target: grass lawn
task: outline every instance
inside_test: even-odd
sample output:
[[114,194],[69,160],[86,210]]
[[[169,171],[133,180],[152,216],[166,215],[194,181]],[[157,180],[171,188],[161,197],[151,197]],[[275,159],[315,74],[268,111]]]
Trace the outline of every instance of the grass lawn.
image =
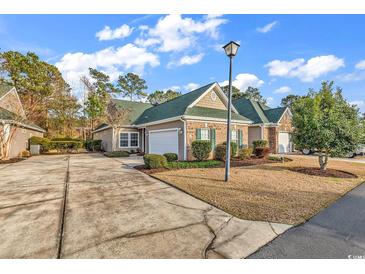
[[202,169],[203,168],[174,170],[153,174],[153,176],[179,188],[233,215],[243,219],[266,221],[290,224],[298,224],[310,218],[323,208],[329,205],[356,186],[365,181],[365,164],[336,161],[330,159],[328,168],[341,170],[355,174],[359,178],[337,178],[313,176],[293,171],[289,168],[310,167],[318,167],[318,161],[316,157],[311,158],[297,157],[292,156],[293,161],[282,163],[276,163],[246,167],[235,167],[231,169],[231,177],[228,183],[224,182],[224,168]]

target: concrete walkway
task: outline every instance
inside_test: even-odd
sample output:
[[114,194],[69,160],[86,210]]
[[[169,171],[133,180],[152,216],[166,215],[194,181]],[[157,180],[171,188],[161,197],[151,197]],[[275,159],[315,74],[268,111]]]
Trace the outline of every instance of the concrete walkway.
[[[195,198],[137,171],[123,163],[126,159],[107,158],[99,154],[81,154],[68,156],[43,156],[33,157],[25,161],[13,164],[1,169],[0,188],[0,258],[179,258],[244,258],[289,228],[288,225],[263,222],[257,222],[238,219]],[[63,213],[63,201],[66,201]],[[64,200],[65,189],[67,194]]]
[[324,210],[304,224],[298,227],[292,228],[261,249],[249,258],[332,258],[365,258],[365,184],[362,184],[340,199],[328,208]]

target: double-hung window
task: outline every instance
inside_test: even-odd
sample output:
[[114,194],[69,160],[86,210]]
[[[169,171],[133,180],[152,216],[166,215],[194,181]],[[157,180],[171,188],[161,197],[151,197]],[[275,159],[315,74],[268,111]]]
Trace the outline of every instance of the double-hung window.
[[206,128],[202,128],[204,129],[201,129],[201,133],[199,134],[201,134],[200,139],[203,140],[208,140],[209,142],[210,138],[210,129]]
[[238,135],[237,130],[232,130],[231,133],[231,141],[232,141],[238,144]]
[[120,147],[123,148],[138,148],[139,146],[139,133],[137,132],[121,132],[120,135]]

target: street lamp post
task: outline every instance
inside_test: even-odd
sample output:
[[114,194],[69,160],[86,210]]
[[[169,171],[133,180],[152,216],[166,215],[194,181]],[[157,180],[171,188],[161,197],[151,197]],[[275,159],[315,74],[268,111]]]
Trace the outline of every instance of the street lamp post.
[[237,43],[233,41],[231,41],[223,47],[227,56],[228,56],[230,60],[229,75],[229,81],[228,102],[228,110],[227,125],[227,129],[226,150],[226,160],[225,175],[225,179],[226,183],[229,179],[230,171],[230,150],[231,132],[230,128],[231,124],[231,111],[232,107],[231,103],[232,99],[232,64],[233,58],[237,53],[238,49],[240,45]]

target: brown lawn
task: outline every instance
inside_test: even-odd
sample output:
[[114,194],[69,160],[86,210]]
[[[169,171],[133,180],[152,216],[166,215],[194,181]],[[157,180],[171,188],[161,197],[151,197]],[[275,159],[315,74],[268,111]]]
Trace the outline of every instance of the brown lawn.
[[317,157],[310,158],[297,156],[290,156],[293,160],[292,162],[269,164],[257,166],[232,168],[229,183],[224,182],[224,168],[195,169],[176,170],[153,174],[153,176],[179,188],[233,215],[243,219],[266,221],[290,224],[298,224],[308,219],[346,193],[361,183],[365,181],[365,164],[330,160],[328,168],[340,170],[355,174],[359,178],[343,179],[308,175],[289,170],[290,168],[307,167],[318,167]]

